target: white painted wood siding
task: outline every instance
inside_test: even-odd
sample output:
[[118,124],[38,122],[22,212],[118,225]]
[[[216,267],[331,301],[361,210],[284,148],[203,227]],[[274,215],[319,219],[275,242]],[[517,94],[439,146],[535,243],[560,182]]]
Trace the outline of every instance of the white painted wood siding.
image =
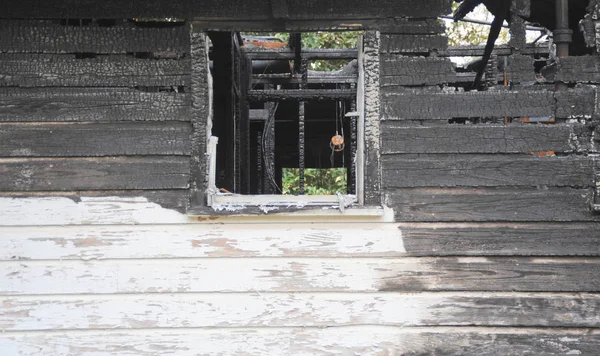
[[[502,225],[468,224],[406,224],[363,222],[329,222],[315,218],[294,220],[228,219],[194,219],[139,198],[85,198],[78,202],[64,198],[22,199],[0,198],[0,355],[68,356],[149,355],[469,355],[516,355],[533,350],[534,354],[587,354],[599,343],[600,296],[591,292],[599,288],[595,275],[599,272],[595,258],[485,257],[470,245],[452,247],[463,252],[458,256],[444,256],[441,246],[452,245],[454,240],[442,237],[421,247],[422,236],[414,231],[424,231],[435,237],[438,230],[457,230],[453,237],[470,236],[471,231],[490,226],[526,234],[539,228],[525,224]],[[556,225],[572,234],[581,232],[569,226]],[[589,290],[576,282],[587,278]],[[580,227],[581,231],[593,230],[595,225]]]

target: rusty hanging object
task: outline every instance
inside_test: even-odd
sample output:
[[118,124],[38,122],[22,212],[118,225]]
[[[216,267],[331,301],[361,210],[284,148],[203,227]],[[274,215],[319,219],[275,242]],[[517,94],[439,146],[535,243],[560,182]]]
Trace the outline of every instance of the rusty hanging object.
[[334,136],[333,136],[331,140],[330,145],[331,149],[335,151],[336,152],[341,152],[344,150],[345,146],[345,141],[344,137],[338,134]]

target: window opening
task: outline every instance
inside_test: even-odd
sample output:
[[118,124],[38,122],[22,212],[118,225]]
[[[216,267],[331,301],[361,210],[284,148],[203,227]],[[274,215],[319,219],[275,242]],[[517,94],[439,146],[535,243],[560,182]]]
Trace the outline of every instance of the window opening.
[[293,197],[306,197],[300,201],[327,204],[340,201],[354,201],[357,194],[357,163],[359,148],[358,135],[360,115],[357,111],[357,97],[359,81],[358,44],[361,37],[359,32],[328,33],[324,32],[263,34],[255,33],[209,32],[211,65],[213,108],[212,128],[213,146],[208,150],[212,160],[209,186],[209,203],[241,201],[230,198],[242,195],[269,195],[273,202],[294,202]]

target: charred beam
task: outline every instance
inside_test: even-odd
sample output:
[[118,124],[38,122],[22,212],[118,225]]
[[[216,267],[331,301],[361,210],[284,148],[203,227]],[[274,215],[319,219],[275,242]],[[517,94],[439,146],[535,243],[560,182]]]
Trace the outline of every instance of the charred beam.
[[248,101],[297,101],[320,100],[351,100],[355,99],[357,93],[356,89],[305,89],[301,90],[293,89],[286,89],[282,90],[248,90]]

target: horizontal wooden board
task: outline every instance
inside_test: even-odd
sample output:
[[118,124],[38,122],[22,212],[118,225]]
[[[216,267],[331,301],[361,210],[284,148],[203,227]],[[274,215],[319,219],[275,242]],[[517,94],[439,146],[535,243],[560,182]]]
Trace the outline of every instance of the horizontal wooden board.
[[3,193],[0,199],[0,225],[5,226],[81,225],[144,224],[175,224],[193,222],[194,220],[183,213],[189,198],[188,192],[183,190],[167,191],[126,191],[47,192]]
[[597,90],[592,87],[587,87],[585,88],[571,89],[560,91],[555,93],[556,105],[557,110],[556,115],[557,118],[569,119],[572,118],[597,119],[600,114],[596,108],[598,104],[596,102]]
[[115,26],[108,27],[95,25],[89,26],[65,26],[45,20],[0,20],[0,32],[4,34],[0,40],[0,52],[9,53],[115,53],[148,52],[166,52],[189,53],[189,35],[188,26],[156,27],[145,27],[121,22]]
[[588,55],[586,56],[577,56],[565,57],[558,59],[558,69],[554,78],[550,78],[557,81],[587,83],[600,83],[600,58],[597,56]]
[[575,151],[579,145],[573,134],[579,126],[563,125],[493,125],[489,124],[475,125],[447,124],[449,125],[405,127],[402,122],[387,121],[382,123],[381,128],[382,153],[387,154],[416,153],[444,154],[449,153],[532,153],[553,151],[558,153]]
[[[224,20],[259,20],[272,19],[274,15],[269,3],[261,0],[233,0],[225,2],[214,0],[197,1],[185,0],[174,2],[164,0],[149,2],[141,0],[135,0],[124,3],[117,0],[92,0],[82,4],[75,0],[48,0],[41,4],[34,0],[22,0],[21,2],[6,4],[1,17],[6,18],[50,18],[67,19],[90,18],[166,18],[173,17],[191,19],[203,19],[215,21]],[[394,17],[434,17],[440,14],[446,14],[451,11],[450,2],[446,0],[405,0],[401,2],[390,0],[371,0],[367,1],[351,0],[340,1],[333,0],[287,1],[287,18],[308,20],[315,19],[338,19],[389,18],[391,13]]]
[[73,55],[27,54],[0,54],[0,86],[19,87],[66,87],[70,86],[81,87],[123,87],[146,86],[169,87],[188,86],[191,68],[189,59],[141,59],[126,55],[118,55],[100,56],[93,58],[78,59]]
[[42,260],[176,258],[257,257],[392,257],[405,255],[402,232],[397,225],[391,224],[362,223],[346,224],[332,223],[292,224],[270,223],[272,224],[214,225],[129,226],[32,228],[0,228],[0,260]]
[[506,188],[441,189],[429,188],[407,188],[391,191],[388,196],[388,205],[394,208],[397,221],[572,221],[600,221],[600,215],[592,213],[592,205],[594,194],[593,189],[551,188],[546,189]]
[[191,103],[190,94],[170,92],[145,92],[133,89],[122,88],[0,88],[0,122],[104,122],[127,121],[191,121],[190,111]]
[[470,355],[487,356],[508,356],[535,355],[556,356],[573,355],[594,356],[600,346],[600,333],[595,329],[476,328],[472,327],[456,328],[441,327],[433,328],[420,328],[373,326],[356,326],[352,327],[304,328],[187,329],[172,330],[160,329],[117,331],[67,332],[4,333],[0,335],[0,348],[10,355],[48,356],[70,356],[74,354],[84,356],[108,356],[117,353],[145,356],[155,356],[159,349],[161,354],[175,354],[179,356],[282,355],[431,355],[458,356]]
[[542,91],[516,91],[454,92],[441,92],[434,93],[427,91],[419,91],[409,92],[399,91],[392,88],[382,88],[381,109],[381,117],[386,120],[423,120],[480,117],[543,117],[554,118],[555,109],[555,100],[552,92]]
[[381,34],[380,53],[393,53],[416,54],[427,54],[431,52],[437,52],[446,50],[448,47],[448,37],[441,35],[421,35],[387,34]]
[[409,294],[391,293],[321,293],[315,294],[253,293],[249,294],[206,294],[87,296],[28,297],[3,298],[0,326],[4,332],[53,330],[135,329],[146,328],[283,327],[335,327],[357,325],[418,326],[474,326],[581,327],[597,327],[600,323],[600,294],[452,293],[413,293]]
[[453,257],[435,258],[410,258],[397,259],[366,258],[341,259],[297,258],[290,259],[274,258],[226,258],[82,261],[25,261],[1,262],[0,267],[0,295],[9,296],[14,295],[136,294],[143,293],[308,292],[400,292],[425,291],[488,291],[549,292],[600,292],[600,258]]
[[426,187],[477,187],[524,186],[537,187],[541,186],[586,188],[595,187],[595,159],[591,157],[547,157],[512,155],[493,156],[489,155],[420,155],[405,157],[408,155],[383,155],[382,160],[382,178],[383,186],[387,188]]
[[447,58],[425,57],[413,57],[383,54],[380,57],[380,83],[382,87],[402,85],[407,86],[434,85],[452,82],[456,81],[456,73],[452,62]]
[[86,190],[153,189],[185,189],[189,187],[190,177],[190,158],[186,156],[154,157],[113,157],[91,158],[18,158],[0,159],[0,174],[3,178],[0,182],[0,191],[63,191]]
[[51,157],[55,156],[68,157],[103,156],[136,155],[189,155],[191,149],[190,144],[191,124],[180,122],[171,122],[151,123],[146,123],[82,124],[60,123],[6,123],[0,124],[0,157]]
[[600,256],[600,224],[593,223],[444,223],[414,223],[400,225],[404,250],[411,255],[430,256],[434,255],[449,256],[481,255],[500,256]]
[[420,223],[400,224],[378,223],[314,223],[308,224],[226,224],[139,226],[6,227],[0,227],[0,261],[27,260],[64,260],[182,258],[286,257],[345,258],[368,257],[445,256],[600,256],[600,226],[596,223],[482,223]]

